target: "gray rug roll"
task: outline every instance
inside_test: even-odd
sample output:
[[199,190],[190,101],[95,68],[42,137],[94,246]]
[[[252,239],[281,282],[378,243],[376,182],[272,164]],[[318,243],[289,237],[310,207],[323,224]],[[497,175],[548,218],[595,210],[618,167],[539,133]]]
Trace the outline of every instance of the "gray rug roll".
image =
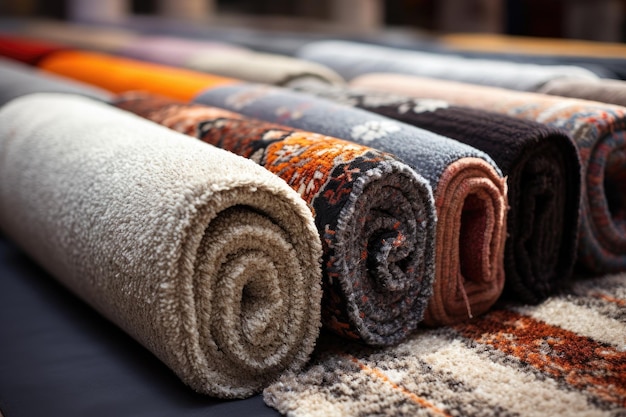
[[593,80],[557,79],[549,82],[537,91],[541,93],[566,97],[578,98],[623,106],[626,106],[626,81],[622,80],[607,80],[609,79]]
[[342,41],[318,41],[302,47],[297,54],[300,58],[307,59],[330,67],[348,80],[364,74],[385,72],[406,74],[459,81],[525,91],[535,91],[550,80],[568,78],[593,80],[598,78],[594,73],[584,68],[571,65],[544,65],[526,64],[484,59],[473,59],[457,56],[406,50]]
[[251,82],[279,85],[288,85],[294,82],[316,82],[324,84],[345,84],[343,78],[329,67],[306,60],[274,54],[255,52],[204,50],[192,55],[183,66],[187,68],[203,72],[236,78]]
[[26,94],[43,92],[52,93],[61,93],[76,94],[92,98],[103,101],[110,101],[112,96],[110,93],[102,89],[48,73],[41,72],[28,66],[9,59],[0,58],[0,106],[15,98]]
[[53,94],[37,94],[15,99],[0,110],[0,228],[57,279],[154,353],[191,387],[200,392],[226,398],[245,397],[259,391],[286,370],[298,370],[308,359],[319,332],[321,289],[321,245],[309,208],[286,183],[253,162],[87,98]]

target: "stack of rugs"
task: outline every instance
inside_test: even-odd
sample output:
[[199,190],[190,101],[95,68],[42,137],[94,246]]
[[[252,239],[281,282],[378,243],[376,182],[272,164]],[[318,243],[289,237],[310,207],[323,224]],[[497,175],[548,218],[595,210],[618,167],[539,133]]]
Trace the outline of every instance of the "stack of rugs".
[[[125,30],[32,22],[0,36],[0,247],[8,276],[0,285],[0,409],[7,417],[42,415],[196,415],[200,413],[307,416],[424,415],[451,416],[619,416],[626,413],[626,106],[626,81],[602,77],[611,71],[564,61],[556,65],[463,55],[336,40],[305,42],[291,57],[253,50],[217,39],[190,39]],[[44,270],[37,270],[13,244]]]

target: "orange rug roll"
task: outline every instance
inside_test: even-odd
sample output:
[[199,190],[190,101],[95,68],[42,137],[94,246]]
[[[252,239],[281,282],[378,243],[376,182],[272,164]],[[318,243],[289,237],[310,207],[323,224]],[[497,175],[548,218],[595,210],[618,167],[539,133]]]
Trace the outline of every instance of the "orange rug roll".
[[209,88],[238,82],[238,80],[224,77],[180,69],[97,53],[77,51],[61,51],[49,55],[39,62],[39,67],[51,72],[101,87],[115,93],[137,90],[141,90],[163,95],[181,100],[189,101],[200,92]]

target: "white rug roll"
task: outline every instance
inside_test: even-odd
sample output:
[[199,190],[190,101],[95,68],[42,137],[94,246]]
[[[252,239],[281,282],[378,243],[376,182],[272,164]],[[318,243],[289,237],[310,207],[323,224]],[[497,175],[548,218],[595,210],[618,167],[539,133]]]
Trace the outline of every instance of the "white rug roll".
[[298,195],[285,182],[253,162],[95,101],[77,96],[50,94],[34,94],[15,99],[0,109],[0,227],[51,274],[153,352],[196,391],[227,398],[244,397],[259,391],[286,370],[298,370],[308,359],[320,329],[321,244],[310,211]]

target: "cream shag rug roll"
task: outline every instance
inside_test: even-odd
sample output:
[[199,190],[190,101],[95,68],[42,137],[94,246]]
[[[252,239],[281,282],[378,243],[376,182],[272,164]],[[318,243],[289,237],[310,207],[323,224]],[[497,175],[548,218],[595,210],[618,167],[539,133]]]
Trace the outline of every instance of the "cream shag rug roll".
[[286,370],[297,370],[307,361],[320,329],[321,274],[320,269],[321,245],[310,211],[298,195],[283,181],[251,161],[177,133],[130,114],[78,96],[37,94],[14,99],[0,110],[0,227],[39,263],[74,292],[138,340],[172,368],[184,382],[200,392],[226,398],[245,397],[259,391]]

